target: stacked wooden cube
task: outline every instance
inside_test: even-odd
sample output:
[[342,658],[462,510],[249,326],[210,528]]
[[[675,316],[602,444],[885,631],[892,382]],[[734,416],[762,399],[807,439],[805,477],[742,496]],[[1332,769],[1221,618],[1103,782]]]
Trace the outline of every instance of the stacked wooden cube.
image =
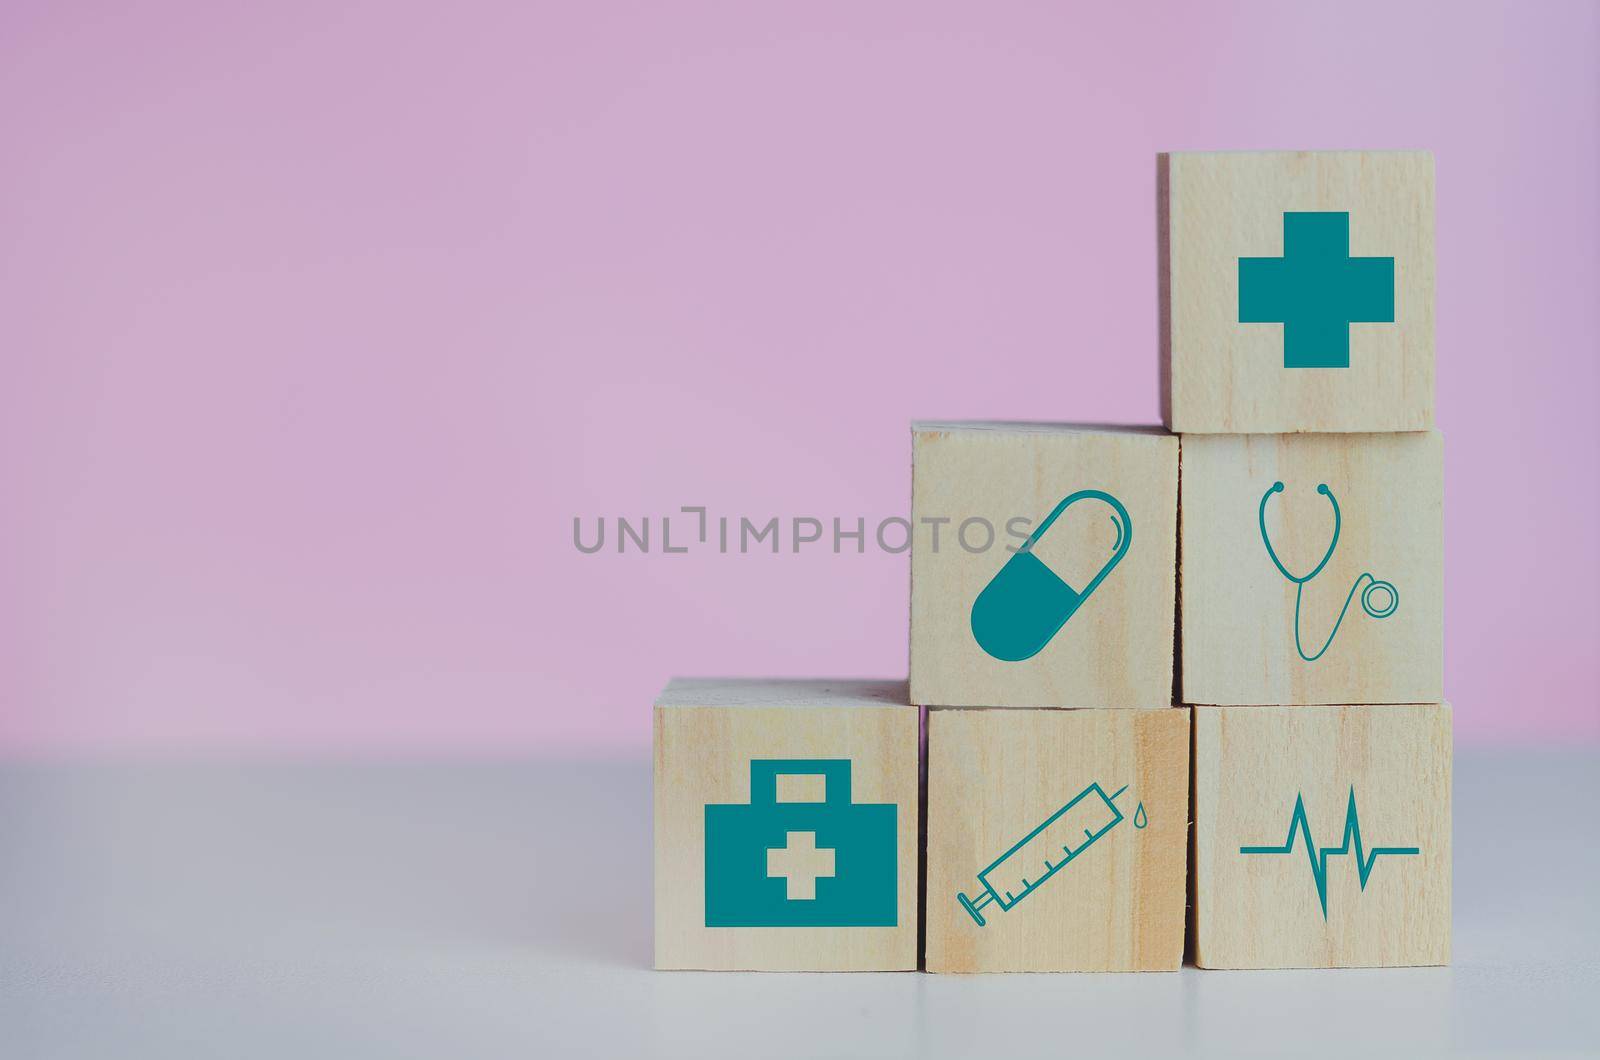
[[1442,441],[1433,428],[1433,179],[1431,158],[1415,152],[1164,155],[1158,162],[1164,429],[1008,423],[914,423],[910,682],[673,681],[657,702],[655,719],[656,965],[665,968],[825,970],[925,968],[928,972],[1175,970],[1190,951],[1201,968],[1446,964],[1450,938],[1450,712],[1442,697]]

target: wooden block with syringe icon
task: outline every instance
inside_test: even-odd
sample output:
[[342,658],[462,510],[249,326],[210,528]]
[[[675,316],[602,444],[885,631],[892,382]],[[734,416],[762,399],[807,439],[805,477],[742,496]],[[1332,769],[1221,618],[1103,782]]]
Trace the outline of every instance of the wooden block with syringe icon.
[[926,967],[929,972],[1177,970],[1183,957],[1189,777],[1189,711],[1181,709],[1147,710],[1089,709],[1061,710],[929,708],[927,726]]
[[1144,708],[1170,707],[1173,657],[1178,459],[1178,439],[1160,428],[1087,426],[1064,424],[963,422],[913,424],[910,695],[917,704],[949,706]]

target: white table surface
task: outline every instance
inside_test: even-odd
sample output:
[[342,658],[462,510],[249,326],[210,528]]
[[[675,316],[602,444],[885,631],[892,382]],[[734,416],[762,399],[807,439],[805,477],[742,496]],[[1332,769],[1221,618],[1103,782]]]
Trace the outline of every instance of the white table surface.
[[326,1057],[781,1056],[1380,1055],[1600,1053],[1600,828],[1600,752],[1458,753],[1455,784],[1454,965],[1448,969],[946,977],[907,973],[804,975],[651,972],[651,797],[649,762],[290,763],[0,764],[0,1055],[7,1057]]

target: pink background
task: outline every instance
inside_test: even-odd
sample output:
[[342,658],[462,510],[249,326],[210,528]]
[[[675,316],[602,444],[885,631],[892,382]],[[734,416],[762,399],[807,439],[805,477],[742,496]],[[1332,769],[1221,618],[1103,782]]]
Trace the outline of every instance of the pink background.
[[1249,5],[1098,5],[770,4],[9,3],[0,24],[0,747],[14,753],[285,749],[498,751],[645,747],[651,697],[671,673],[903,674],[907,654],[907,564],[904,555],[578,555],[572,517],[662,515],[692,503],[729,515],[906,515],[911,417],[1153,421],[1157,415],[1153,154],[1165,148],[1430,147],[1438,167],[1438,418],[1447,438],[1447,686],[1462,743],[1600,739],[1597,380],[1600,273],[1600,20],[1595,3]]

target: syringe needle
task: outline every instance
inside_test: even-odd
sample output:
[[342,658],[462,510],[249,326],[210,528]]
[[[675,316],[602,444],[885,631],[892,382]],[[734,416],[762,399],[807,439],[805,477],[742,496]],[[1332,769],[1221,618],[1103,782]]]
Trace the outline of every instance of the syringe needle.
[[1128,785],[1124,785],[1124,786],[1108,797],[1108,801],[1114,803],[1117,798],[1127,790]]

